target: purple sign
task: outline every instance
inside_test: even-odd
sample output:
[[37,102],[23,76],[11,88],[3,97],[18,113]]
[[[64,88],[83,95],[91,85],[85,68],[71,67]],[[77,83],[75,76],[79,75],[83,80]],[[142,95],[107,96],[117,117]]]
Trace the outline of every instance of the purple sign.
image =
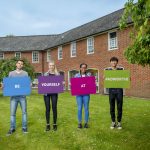
[[64,81],[64,77],[61,75],[57,75],[59,76],[39,76],[38,79],[38,93],[40,94],[55,93],[60,93],[64,92],[63,81]]
[[93,76],[89,77],[85,77],[77,78],[71,78],[71,94],[74,95],[80,95],[91,94],[95,94],[96,92],[96,84],[95,77]]

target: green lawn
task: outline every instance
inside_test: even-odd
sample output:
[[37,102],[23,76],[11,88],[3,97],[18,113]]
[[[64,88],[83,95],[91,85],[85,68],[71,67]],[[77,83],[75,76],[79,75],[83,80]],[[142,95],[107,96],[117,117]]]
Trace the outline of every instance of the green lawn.
[[111,130],[109,127],[111,122],[110,120],[109,109],[108,96],[96,95],[91,95],[90,106],[90,118],[89,122],[90,128],[81,130],[77,129],[77,110],[75,98],[68,93],[64,93],[59,95],[58,108],[58,130],[55,132],[51,130],[50,132],[44,132],[45,128],[45,108],[42,95],[39,95],[34,92],[31,96],[27,97],[28,101],[28,129],[29,133],[24,135],[21,130],[21,110],[19,105],[17,112],[17,127],[16,132],[12,135],[6,138],[6,134],[10,126],[9,97],[4,97],[0,93],[0,150],[52,150],[148,150],[150,147],[150,101],[137,98],[129,98],[125,97],[123,107],[123,122],[122,120],[123,130],[116,130],[118,129]]

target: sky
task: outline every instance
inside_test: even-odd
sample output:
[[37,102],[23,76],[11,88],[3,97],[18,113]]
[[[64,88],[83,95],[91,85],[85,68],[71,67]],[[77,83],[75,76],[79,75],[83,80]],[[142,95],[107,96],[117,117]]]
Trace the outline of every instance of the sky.
[[58,34],[62,33],[79,26],[94,20],[106,15],[120,9],[124,7],[124,4],[128,1],[126,0],[0,0],[0,37],[2,37],[8,35],[22,36],[35,35],[43,35]]

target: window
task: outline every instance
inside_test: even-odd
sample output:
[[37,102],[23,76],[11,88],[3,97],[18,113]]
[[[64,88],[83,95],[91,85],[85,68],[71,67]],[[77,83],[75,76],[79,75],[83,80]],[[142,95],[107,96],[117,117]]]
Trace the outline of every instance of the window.
[[112,32],[108,34],[108,49],[111,50],[119,48],[118,47],[117,34],[116,32]]
[[68,72],[68,90],[72,89],[71,88],[70,86],[71,82],[70,84],[70,78],[72,78],[78,73],[80,72],[77,70],[71,70],[69,71]]
[[2,52],[0,52],[0,60],[4,59],[4,53]]
[[94,39],[95,38],[91,37],[87,39],[87,54],[91,54],[94,53]]
[[42,75],[42,73],[40,72],[36,72],[35,74],[35,78],[33,80],[32,84],[32,88],[38,88],[38,77]]
[[47,52],[47,62],[49,62],[51,58],[51,54],[49,49]]
[[99,93],[99,70],[95,68],[88,68],[86,72],[90,74],[92,75],[90,76],[95,76],[96,82],[95,80],[96,84],[96,92]]
[[21,52],[15,52],[15,57],[17,58],[21,58]]
[[[60,75],[62,75],[64,78],[64,82],[65,80],[65,72],[63,71],[59,71]],[[64,90],[66,90],[66,85],[64,85]]]
[[72,42],[71,45],[71,57],[76,57],[76,42]]
[[58,47],[58,60],[62,59],[63,57],[62,46]]
[[32,54],[32,63],[38,63],[39,61],[39,52],[37,51],[33,51]]

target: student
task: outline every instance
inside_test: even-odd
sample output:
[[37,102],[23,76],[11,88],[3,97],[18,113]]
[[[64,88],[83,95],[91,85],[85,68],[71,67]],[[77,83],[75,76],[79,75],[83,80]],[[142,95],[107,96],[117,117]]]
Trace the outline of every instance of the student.
[[[53,94],[48,93],[44,95],[44,99],[46,110],[45,117],[46,115],[46,130],[44,131],[49,131],[50,129],[50,99],[51,99],[53,114],[53,130],[56,131],[57,129],[57,107],[58,95],[57,93],[53,93]],[[59,75],[59,74],[55,65],[54,61],[52,59],[48,64],[49,69],[48,72],[47,72],[43,75],[48,76],[55,76]]]
[[[18,103],[20,104],[22,112],[22,129],[23,133],[27,133],[27,105],[26,96],[14,96],[10,97],[10,120],[11,126],[10,124],[10,129],[7,134],[7,136],[8,136],[14,133],[16,129],[16,114]],[[28,73],[27,72],[22,70],[24,63],[24,61],[22,60],[18,60],[16,63],[16,70],[12,71],[9,73],[9,77],[23,77],[28,76]]]
[[[110,109],[110,113],[112,122],[110,128],[113,129],[116,127],[118,128],[116,129],[122,129],[121,121],[122,119],[122,114],[123,98],[123,89],[121,88],[109,88],[109,97]],[[123,70],[123,68],[122,67],[118,67],[117,65],[118,63],[118,59],[117,57],[113,57],[110,59],[110,63],[111,67],[110,67],[105,70]],[[117,104],[117,121],[116,123],[115,112],[115,100]]]
[[[90,96],[89,94],[87,95],[80,95],[76,96],[77,105],[78,109],[78,128],[81,129],[82,127],[82,108],[84,105],[85,119],[84,117],[85,121],[84,128],[88,128],[89,112],[89,106]],[[80,73],[76,74],[75,77],[80,78],[88,76],[90,76],[90,75],[86,73],[87,68],[87,64],[83,63],[81,64],[80,65]]]

